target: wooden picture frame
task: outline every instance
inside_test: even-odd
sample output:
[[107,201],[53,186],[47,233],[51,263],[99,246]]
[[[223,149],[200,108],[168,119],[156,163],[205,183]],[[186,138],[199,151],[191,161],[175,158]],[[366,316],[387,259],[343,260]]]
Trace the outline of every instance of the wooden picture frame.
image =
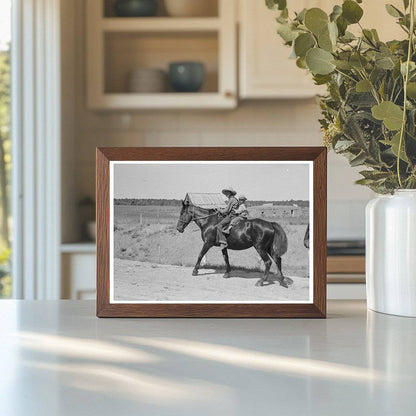
[[[287,318],[326,318],[326,237],[327,199],[326,195],[327,173],[327,150],[323,147],[252,147],[216,148],[212,147],[184,148],[97,148],[96,155],[97,245],[97,317],[169,317],[268,318],[276,317]],[[313,228],[313,238],[310,245],[313,270],[313,281],[312,298],[308,303],[174,303],[110,303],[110,163],[122,161],[152,162],[167,161],[186,161],[229,163],[257,161],[263,163],[273,163],[274,161],[291,162],[301,161],[310,162],[313,181],[313,201],[310,205]]]

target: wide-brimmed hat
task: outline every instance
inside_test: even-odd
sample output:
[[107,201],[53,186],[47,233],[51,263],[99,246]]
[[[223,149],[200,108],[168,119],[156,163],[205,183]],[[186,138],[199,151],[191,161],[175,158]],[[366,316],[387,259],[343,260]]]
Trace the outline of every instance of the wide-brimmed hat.
[[232,195],[236,195],[237,192],[231,187],[227,187],[223,189],[222,188],[222,193],[225,194],[226,192],[230,192]]
[[241,200],[242,200],[246,201],[247,199],[247,197],[245,195],[241,194],[239,196],[238,194],[238,199]]

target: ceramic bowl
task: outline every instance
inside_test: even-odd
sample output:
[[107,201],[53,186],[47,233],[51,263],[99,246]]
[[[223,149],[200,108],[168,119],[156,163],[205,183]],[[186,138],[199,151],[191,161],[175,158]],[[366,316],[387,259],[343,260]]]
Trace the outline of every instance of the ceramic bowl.
[[157,15],[158,4],[158,0],[117,0],[115,4],[115,12],[116,16],[123,17],[148,17]]
[[128,82],[128,91],[135,93],[159,93],[167,91],[167,76],[165,71],[159,69],[143,68],[139,68],[134,70],[129,73]]
[[205,78],[205,68],[203,63],[197,62],[174,62],[169,65],[169,80],[172,87],[176,92],[198,92],[201,88],[204,82]]

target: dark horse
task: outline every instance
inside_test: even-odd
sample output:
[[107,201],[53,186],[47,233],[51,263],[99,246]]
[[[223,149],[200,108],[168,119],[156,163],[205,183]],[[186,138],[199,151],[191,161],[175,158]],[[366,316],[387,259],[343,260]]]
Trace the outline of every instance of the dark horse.
[[[264,275],[256,284],[256,286],[262,286],[265,281],[267,281],[272,261],[276,263],[278,271],[280,283],[283,287],[288,287],[282,272],[281,262],[281,256],[286,253],[288,244],[286,234],[280,225],[274,222],[270,222],[260,219],[250,219],[245,221],[241,221],[233,227],[227,239],[229,249],[234,250],[243,250],[253,247],[255,248],[265,264],[265,270]],[[222,218],[217,210],[200,208],[186,202],[182,201],[182,208],[177,225],[177,230],[183,234],[186,227],[191,221],[195,221],[201,230],[202,239],[204,243],[199,255],[192,274],[196,276],[200,267],[201,260],[211,247],[220,245],[216,242],[217,231],[216,226]],[[226,264],[226,271],[223,277],[229,279],[231,269],[228,256],[227,247],[222,250],[223,257]]]

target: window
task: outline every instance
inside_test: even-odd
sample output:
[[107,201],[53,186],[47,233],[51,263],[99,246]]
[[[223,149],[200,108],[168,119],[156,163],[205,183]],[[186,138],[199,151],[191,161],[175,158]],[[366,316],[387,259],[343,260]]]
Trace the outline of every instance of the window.
[[10,182],[11,156],[10,119],[10,61],[11,25],[11,0],[0,0],[0,298],[6,298],[11,296],[12,290],[10,256],[11,252],[10,229],[11,224],[10,211]]

